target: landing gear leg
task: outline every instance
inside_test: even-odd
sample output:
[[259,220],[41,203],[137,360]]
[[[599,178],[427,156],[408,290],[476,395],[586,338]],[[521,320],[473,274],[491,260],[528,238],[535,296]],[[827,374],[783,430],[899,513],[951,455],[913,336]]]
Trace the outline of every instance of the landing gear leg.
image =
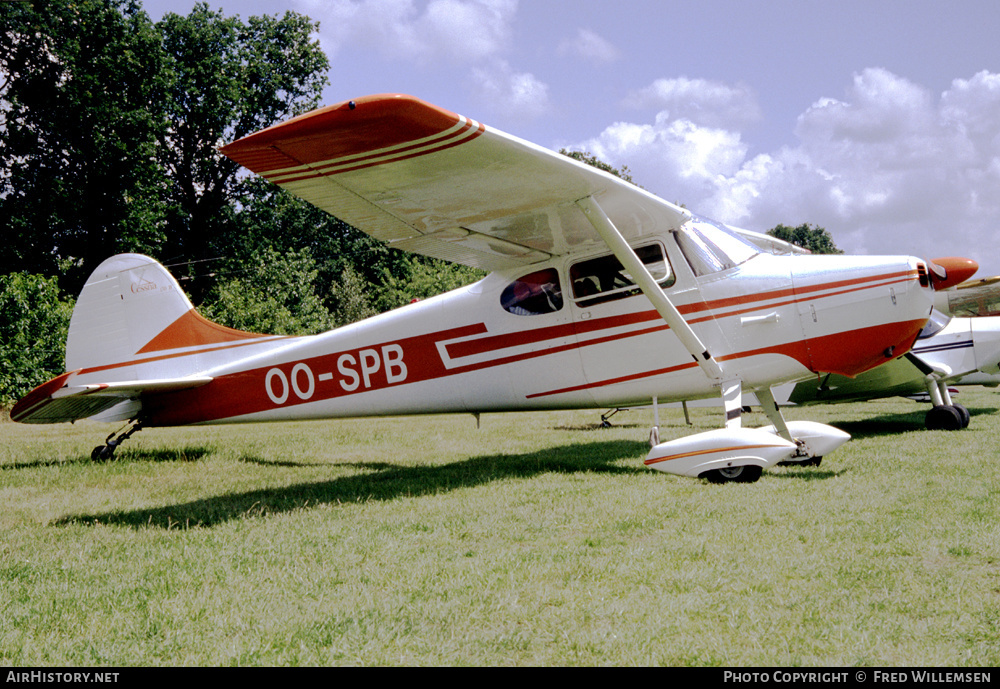
[[764,412],[774,427],[777,435],[796,444],[798,448],[796,452],[790,459],[780,462],[781,465],[812,466],[819,466],[823,456],[811,456],[805,448],[804,443],[793,437],[769,388],[755,391]]
[[933,406],[925,418],[925,425],[928,430],[958,430],[968,427],[970,420],[970,414],[964,406],[953,403],[947,384],[937,378],[937,374],[931,373],[926,376],[925,381]]
[[132,426],[121,432],[114,432],[108,436],[104,445],[100,445],[94,448],[91,454],[91,460],[103,462],[113,459],[115,450],[118,446],[137,432],[142,429],[142,421],[134,420],[129,422]]
[[611,428],[610,418],[622,410],[620,408],[616,408],[605,413],[601,414],[601,428]]
[[658,405],[658,397],[653,397],[652,402],[654,417],[654,423],[650,431],[649,442],[650,446],[654,447],[659,444],[659,429],[660,425]]

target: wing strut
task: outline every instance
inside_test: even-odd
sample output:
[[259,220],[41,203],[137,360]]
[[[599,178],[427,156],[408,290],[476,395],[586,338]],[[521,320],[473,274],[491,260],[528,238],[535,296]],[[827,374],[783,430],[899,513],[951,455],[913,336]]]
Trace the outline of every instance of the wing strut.
[[583,212],[590,223],[629,273],[663,319],[681,341],[709,379],[721,384],[724,376],[721,367],[661,289],[644,265],[594,198],[590,196],[579,200],[575,203]]

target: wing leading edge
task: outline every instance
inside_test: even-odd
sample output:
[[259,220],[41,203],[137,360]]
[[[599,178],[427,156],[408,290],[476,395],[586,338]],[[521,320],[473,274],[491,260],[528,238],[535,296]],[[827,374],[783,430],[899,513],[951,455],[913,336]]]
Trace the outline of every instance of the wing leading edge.
[[574,202],[594,195],[626,240],[679,227],[691,217],[688,212],[609,174],[412,97],[401,95],[376,95],[319,109],[251,135],[220,149],[225,155],[303,199],[396,248],[489,270],[513,268],[569,253],[602,240]]

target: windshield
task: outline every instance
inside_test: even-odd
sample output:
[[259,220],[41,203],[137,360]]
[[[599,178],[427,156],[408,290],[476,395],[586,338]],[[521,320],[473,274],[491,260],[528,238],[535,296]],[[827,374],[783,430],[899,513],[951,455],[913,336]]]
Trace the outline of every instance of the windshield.
[[702,218],[696,218],[694,222],[690,223],[674,234],[685,258],[697,277],[728,269],[740,264],[761,253],[761,249],[716,222]]

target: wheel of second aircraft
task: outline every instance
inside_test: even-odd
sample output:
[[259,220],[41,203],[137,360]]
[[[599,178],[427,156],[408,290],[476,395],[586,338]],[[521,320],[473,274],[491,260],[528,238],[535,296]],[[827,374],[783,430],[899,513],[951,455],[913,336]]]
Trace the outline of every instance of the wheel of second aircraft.
[[721,484],[731,482],[749,483],[756,482],[760,477],[762,473],[762,468],[758,466],[748,465],[711,470],[702,474],[701,477],[712,483]]
[[925,425],[928,430],[942,430],[953,431],[963,428],[963,416],[961,412],[953,406],[944,405],[942,406],[934,406],[927,414],[925,418]]
[[953,407],[958,411],[961,418],[962,424],[962,428],[966,428],[970,425],[971,416],[967,408],[960,404],[954,404]]

